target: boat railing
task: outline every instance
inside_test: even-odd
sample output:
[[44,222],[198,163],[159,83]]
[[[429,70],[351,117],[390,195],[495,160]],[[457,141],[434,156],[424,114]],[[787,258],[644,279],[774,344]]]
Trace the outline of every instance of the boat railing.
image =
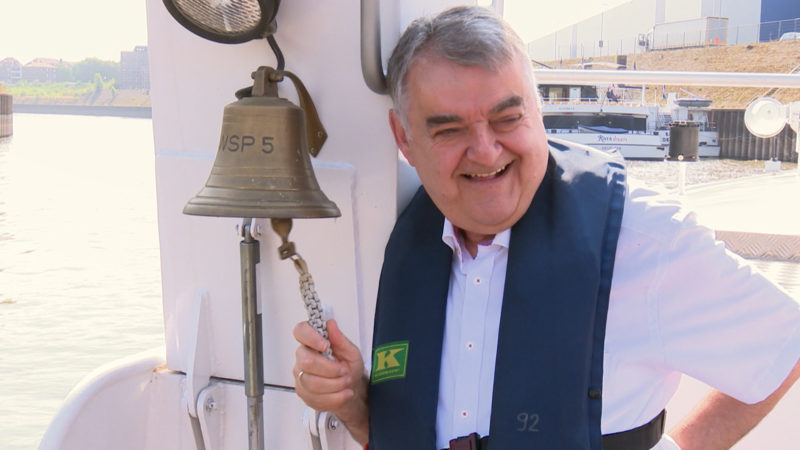
[[554,97],[545,97],[542,101],[546,104],[601,104],[596,97],[580,98]]
[[577,83],[614,83],[666,85],[697,86],[748,87],[763,87],[796,88],[800,87],[800,78],[795,74],[771,73],[717,72],[702,72],[610,70],[545,69],[533,69],[538,84],[553,83],[566,84]]
[[548,105],[565,104],[597,105],[613,105],[637,107],[643,106],[642,102],[629,100],[613,102],[604,100],[602,101],[594,97],[588,98],[571,98],[549,97],[547,98],[543,98],[543,103]]
[[[587,132],[585,129],[577,128],[547,128],[547,134],[573,134],[580,133],[584,134]],[[623,134],[644,135],[648,135],[653,133],[650,131],[642,130],[629,130]],[[605,133],[599,132],[591,132],[597,134],[603,134]],[[612,134],[618,134],[617,132]]]

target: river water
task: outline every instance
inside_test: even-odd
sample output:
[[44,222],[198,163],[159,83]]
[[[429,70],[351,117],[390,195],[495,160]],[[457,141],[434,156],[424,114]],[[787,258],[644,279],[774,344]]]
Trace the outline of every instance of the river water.
[[14,115],[14,136],[0,139],[0,449],[34,449],[71,388],[96,367],[118,358],[163,345],[163,341],[152,128],[151,120],[113,117],[19,114]]

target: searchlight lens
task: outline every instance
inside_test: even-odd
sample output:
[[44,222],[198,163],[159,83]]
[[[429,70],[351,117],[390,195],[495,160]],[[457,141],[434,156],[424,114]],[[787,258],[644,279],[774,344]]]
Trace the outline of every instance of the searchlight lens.
[[277,12],[280,0],[163,0],[166,7],[172,16],[187,29],[197,35],[216,42],[232,44],[245,42],[250,40],[263,38],[274,32],[274,25],[270,27]]

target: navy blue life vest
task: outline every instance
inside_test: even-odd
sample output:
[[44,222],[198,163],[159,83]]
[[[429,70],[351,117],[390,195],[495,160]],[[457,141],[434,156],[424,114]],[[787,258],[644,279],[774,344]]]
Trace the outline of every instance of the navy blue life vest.
[[[490,449],[601,449],[600,418],[604,338],[610,285],[625,196],[625,171],[620,159],[583,146],[565,145],[552,141],[547,171],[528,211],[512,228],[497,350],[489,444]],[[442,345],[452,252],[441,240],[443,217],[422,187],[397,222],[388,243],[380,280],[373,337],[373,369],[369,392],[371,450],[436,449],[435,430]],[[384,370],[391,364],[399,370]]]

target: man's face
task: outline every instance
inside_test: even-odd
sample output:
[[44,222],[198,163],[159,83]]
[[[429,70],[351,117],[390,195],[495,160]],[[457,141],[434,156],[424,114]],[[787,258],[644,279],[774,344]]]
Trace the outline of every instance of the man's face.
[[493,72],[479,66],[463,66],[433,55],[423,55],[411,65],[406,77],[407,113],[405,129],[394,111],[390,112],[390,120],[397,144],[410,164],[415,167],[422,182],[437,207],[453,224],[467,232],[488,235],[497,233],[513,225],[525,213],[543,177],[549,155],[545,132],[532,84],[527,78],[521,62],[515,60],[500,66]]

